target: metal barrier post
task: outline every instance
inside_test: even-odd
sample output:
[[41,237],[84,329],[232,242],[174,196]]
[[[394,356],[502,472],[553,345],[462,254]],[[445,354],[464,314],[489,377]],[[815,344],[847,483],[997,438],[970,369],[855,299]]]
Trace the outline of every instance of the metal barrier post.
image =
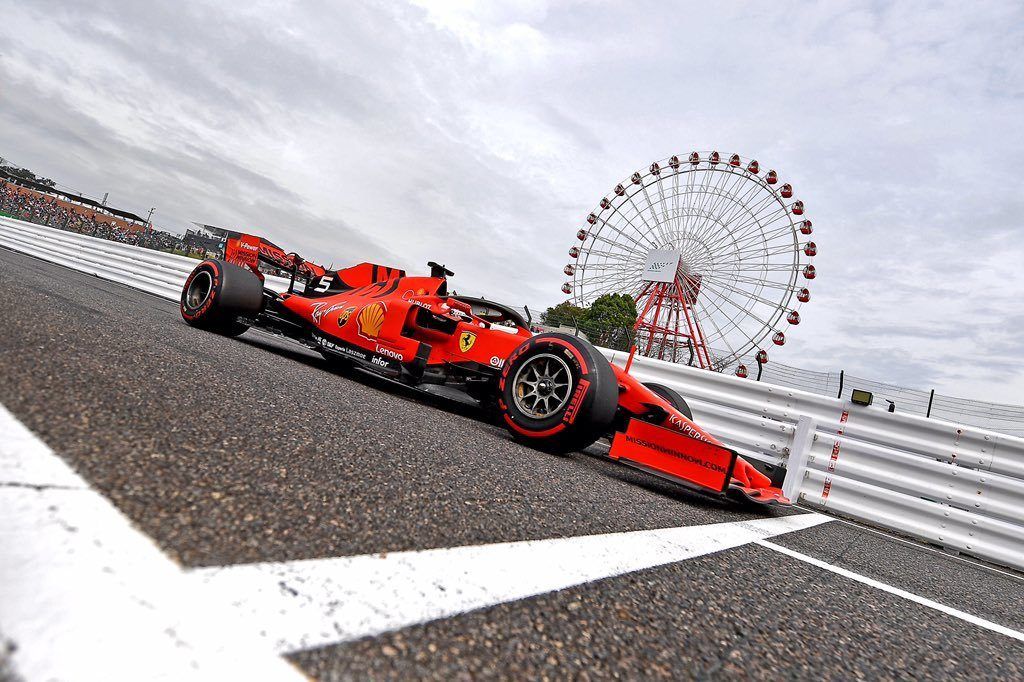
[[801,485],[805,475],[816,430],[816,420],[806,416],[800,416],[798,419],[787,463],[787,470],[783,485],[783,494],[795,503],[798,501]]

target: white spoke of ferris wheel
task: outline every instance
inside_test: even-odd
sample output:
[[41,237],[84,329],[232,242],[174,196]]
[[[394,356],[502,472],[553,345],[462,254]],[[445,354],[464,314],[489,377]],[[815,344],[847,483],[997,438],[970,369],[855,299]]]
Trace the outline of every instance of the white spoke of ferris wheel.
[[642,284],[636,278],[634,269],[633,271],[617,272],[604,272],[599,275],[589,276],[585,273],[580,277],[576,283],[579,286],[590,286],[605,289],[613,285],[615,286],[617,291],[640,289]]
[[675,170],[672,177],[673,183],[673,190],[671,195],[673,215],[673,223],[671,227],[672,234],[679,234],[681,228],[680,221],[681,212],[679,203],[680,187],[680,178],[682,174],[681,170]]
[[[791,291],[793,287],[792,284],[776,282],[749,277],[742,275],[737,275],[732,278],[734,283],[743,284],[759,285],[766,288],[775,289],[782,291]],[[792,270],[790,272],[796,272]]]
[[710,230],[714,230],[715,224],[719,221],[718,210],[725,201],[734,199],[736,188],[741,186],[746,180],[744,173],[736,170],[730,165],[726,171],[719,171],[723,176],[713,189],[708,189],[708,198],[702,203],[702,208],[705,213],[705,218],[695,226],[692,237],[699,240]]
[[789,207],[781,202],[779,202],[772,211],[767,213],[763,216],[759,214],[755,219],[750,219],[737,225],[735,229],[736,239],[757,238],[756,230],[784,220],[789,227],[793,226],[790,217]]
[[[652,239],[652,229],[647,223],[643,216],[636,212],[631,218],[623,209],[627,203],[624,199],[616,205],[615,200],[610,200],[610,208],[611,212],[609,219],[605,219],[610,226],[614,226],[618,224],[616,218],[630,227],[644,241],[643,248],[648,250],[655,247],[655,243]],[[632,221],[638,216],[648,230],[643,230]],[[631,204],[635,210],[636,208],[635,204]]]
[[622,268],[604,268],[598,271],[592,272],[589,270],[584,270],[580,277],[580,284],[587,282],[609,282],[613,281],[617,282],[623,280],[632,281],[636,281],[636,268],[620,267]]
[[[774,191],[757,176],[745,175],[749,187],[740,195],[733,197],[733,206],[720,216],[722,221],[735,231],[731,224],[736,216],[745,213],[750,216],[749,220],[757,221],[761,220],[761,214],[765,207],[776,200]],[[753,206],[746,205],[748,201],[759,192],[765,195]]]
[[[758,212],[746,205],[746,194],[739,196],[728,196],[731,206],[726,206],[726,211],[716,217],[718,222],[725,226],[734,237],[738,226],[733,225],[734,217],[738,214],[746,214],[746,221],[759,221],[760,217],[759,212],[764,200],[758,204],[756,208]],[[707,239],[716,227],[716,223],[705,223],[705,228],[695,236],[699,239]],[[754,181],[750,181],[754,186],[747,189],[747,193],[759,191],[760,187]]]
[[[775,317],[775,321],[768,321],[757,315],[752,309],[739,305],[731,297],[721,296],[721,300],[735,308],[736,312],[731,316],[722,309],[723,316],[728,319],[728,325],[736,329],[744,336],[750,340],[753,345],[757,345],[767,337],[770,332],[777,331],[776,324],[781,318],[781,313]],[[753,319],[761,325],[757,333],[752,335],[744,333],[740,325],[740,321],[747,318]]]
[[[774,198],[773,192],[759,178],[744,171],[743,175],[746,181],[745,186],[738,191],[731,197],[731,205],[724,206],[723,211],[719,216],[721,221],[727,225],[731,224],[738,215],[758,216],[764,204]],[[750,206],[749,202],[760,193],[762,197],[754,206]]]
[[[734,329],[753,346],[757,346],[767,335],[767,331],[773,329],[772,325],[768,323],[728,298],[717,294],[722,301],[731,304],[739,310],[731,316],[725,312],[721,306],[714,306],[724,319],[724,326],[726,331]],[[744,333],[736,320],[742,315],[749,316],[762,325],[755,334]],[[729,336],[713,321],[714,326],[719,330],[722,339],[732,351],[733,347],[729,340]],[[708,320],[714,320],[714,316],[708,316]],[[737,354],[733,351],[734,358]]]
[[[756,189],[762,190],[763,194],[756,204],[749,206],[746,202],[750,200],[745,197],[733,207],[731,211],[722,219],[731,225],[735,222],[736,226],[732,228],[734,233],[738,233],[743,230],[746,225],[751,223],[764,224],[769,219],[779,207],[780,202],[773,191],[764,186],[760,186]],[[743,216],[747,216],[743,222],[738,222]],[[772,209],[773,205],[778,208]]]
[[[604,260],[597,260],[591,262],[592,251],[584,251],[577,260],[577,264],[574,269],[578,272],[583,272],[589,269],[599,270],[600,268],[605,267],[607,259],[603,254],[598,254],[599,257],[604,257]],[[632,256],[635,260],[638,256],[633,252],[629,252]]]
[[750,191],[750,178],[741,170],[736,170],[730,165],[730,173],[734,176],[727,188],[724,183],[710,205],[708,212],[716,221],[728,225],[728,221],[724,219],[725,211],[730,205],[743,204],[739,194],[745,189]]
[[[633,248],[630,244],[624,241],[617,240],[610,238],[599,232],[595,232],[590,235],[592,242],[607,244],[608,246],[615,247],[622,252],[636,255],[638,257],[643,258],[649,249],[643,245],[635,242],[631,242],[638,248]],[[593,250],[585,247],[581,250],[585,254]],[[624,238],[627,236],[619,234]]]
[[730,233],[733,249],[738,253],[746,253],[763,254],[768,245],[775,244],[783,241],[788,243],[790,252],[795,250],[790,237],[792,226],[786,223],[770,223],[759,226],[752,234],[740,236]]
[[[634,197],[638,195],[642,192],[643,198],[640,202],[644,204],[641,210],[645,209],[649,212],[654,223],[656,232],[662,241],[666,238],[665,226],[664,221],[659,217],[657,209],[661,206],[653,200],[648,191],[648,186],[641,180],[640,190],[634,193]],[[659,176],[654,176],[656,181],[653,184],[661,185]]]
[[691,199],[694,194],[694,188],[697,170],[692,167],[686,174],[687,184],[685,207],[680,216],[681,220],[678,221],[677,230],[677,235],[679,235],[681,240],[686,238],[688,227],[688,217],[692,207]]
[[637,259],[634,251],[624,252],[602,251],[591,248],[587,250],[587,253],[592,256],[596,256],[605,257],[611,259],[637,261]]
[[736,225],[733,231],[735,238],[741,242],[751,239],[758,239],[758,230],[773,229],[777,226],[784,226],[788,229],[792,230],[794,226],[790,219],[788,207],[779,206],[771,212],[749,218],[744,222]]
[[[727,214],[732,214],[733,210],[727,210],[722,213],[707,216],[701,226],[700,231],[695,233],[693,239],[704,242],[708,240],[721,229],[727,230],[732,237],[736,228],[731,224],[731,219]],[[734,195],[721,195],[713,208],[717,211],[725,201],[734,207],[738,206],[741,211],[748,209],[740,202],[744,200]],[[756,219],[757,215],[751,215],[750,218]],[[730,205],[726,205],[725,209],[731,209]]]
[[[713,210],[718,204],[710,204],[702,210],[698,219],[703,229],[699,231],[689,232],[690,239],[697,241],[703,241],[712,233],[720,227],[719,223],[723,223],[731,230],[736,229],[728,223],[732,221],[730,217],[731,211],[721,215],[716,215]],[[707,191],[714,194],[720,203],[729,200],[735,205],[735,212],[752,210],[736,204],[738,200],[736,196],[724,194],[715,194],[717,189]],[[746,194],[762,189],[754,181],[750,181],[754,186],[746,191],[740,198],[745,200]],[[770,193],[767,197],[763,198],[757,208],[760,212],[760,207],[774,199]],[[754,213],[753,217],[759,217],[758,213]]]
[[690,235],[694,233],[696,226],[696,220],[691,220],[691,216],[699,215],[702,205],[713,182],[719,179],[718,172],[711,165],[702,169],[698,166],[693,172],[700,172],[700,184],[698,189],[691,191],[688,200],[687,221],[686,219],[683,232],[680,236],[680,241],[687,239]]
[[[657,214],[656,207],[648,193],[645,185],[641,185],[639,190],[635,194],[640,204],[640,210],[642,214],[645,210],[649,212],[654,225],[653,229],[659,240],[665,240],[665,229],[664,224]],[[644,197],[638,197],[642,193]]]
[[[588,305],[601,296],[614,293],[623,293],[622,289],[613,286],[614,282],[607,285],[587,285],[589,288],[589,292],[579,298],[579,305],[584,306]],[[582,282],[579,286],[583,286]]]
[[729,170],[718,170],[712,167],[707,170],[709,181],[701,190],[695,212],[701,218],[690,223],[690,228],[687,235],[692,239],[705,230],[708,219],[712,214],[711,209],[715,201],[715,197],[720,195],[730,180],[736,181]]
[[611,276],[623,273],[628,273],[636,278],[637,265],[634,263],[608,262],[606,263],[599,263],[596,267],[589,265],[581,270],[584,275],[595,279],[607,276]]
[[656,232],[655,228],[650,225],[645,217],[641,208],[634,202],[634,197],[637,192],[630,193],[630,188],[634,186],[630,177],[623,184],[624,190],[623,199],[625,200],[620,206],[627,201],[633,208],[637,215],[651,234]]
[[[661,214],[658,221],[659,232],[664,240],[666,235],[671,229],[669,217],[669,207],[666,200],[664,182],[665,178],[661,175],[657,175],[655,185],[657,186],[659,198],[658,205],[661,210]],[[646,186],[644,189],[645,195],[648,195]],[[666,173],[666,169],[662,169],[662,173]]]
[[[640,241],[636,238],[628,234],[616,224],[605,218],[598,216],[597,220],[602,227],[606,227],[646,252],[648,250],[653,247],[649,237],[631,222],[626,218],[624,214],[619,213],[619,217],[635,231],[640,238],[646,241],[646,244]],[[600,233],[600,229],[593,231],[593,225],[587,230],[595,239]],[[613,207],[612,217],[615,217],[617,210]],[[616,243],[609,240],[608,243]]]
[[730,271],[737,273],[744,273],[757,272],[761,273],[780,272],[797,272],[802,269],[791,263],[770,263],[772,264],[756,265],[749,267],[738,267]]
[[[751,230],[743,236],[737,238],[735,243],[738,248],[745,249],[751,245],[755,245],[759,243],[770,242],[784,235],[788,237],[794,232],[794,228],[792,224],[788,222],[775,221],[761,227],[759,232]],[[787,238],[786,242],[792,248],[792,240]]]
[[[767,247],[759,252],[766,256],[775,256],[785,254],[793,254],[794,251],[792,243],[781,242],[777,245]],[[771,239],[766,243],[771,244]]]
[[793,252],[793,246],[787,243],[769,248],[770,239],[766,239],[762,246],[754,241],[742,246],[734,243],[729,246],[729,261],[722,266],[729,271],[768,271],[776,269],[784,265],[788,269],[793,267],[793,260],[783,261],[774,260],[770,257]]
[[605,267],[598,270],[592,271],[588,269],[581,272],[578,279],[578,283],[582,286],[588,283],[594,284],[602,286],[613,282],[618,284],[623,283],[632,286],[631,283],[636,281],[636,267],[619,267],[613,268]]
[[[656,180],[653,184],[657,186],[659,199],[657,204],[661,211],[661,215],[658,221],[659,225],[659,233],[663,242],[672,248],[677,230],[672,219],[673,217],[669,203],[666,197],[665,186],[666,174],[671,173],[673,177],[677,177],[678,173],[672,170],[670,165],[661,169],[661,174],[655,176]],[[649,202],[653,202],[647,187],[645,184],[643,191]]]
[[[763,297],[754,292],[739,288],[729,284],[721,280],[716,280],[711,282],[708,288],[713,290],[717,287],[731,291],[736,294],[753,300],[770,308],[775,309],[782,307],[778,301],[774,301]],[[702,279],[702,289],[704,288]]]

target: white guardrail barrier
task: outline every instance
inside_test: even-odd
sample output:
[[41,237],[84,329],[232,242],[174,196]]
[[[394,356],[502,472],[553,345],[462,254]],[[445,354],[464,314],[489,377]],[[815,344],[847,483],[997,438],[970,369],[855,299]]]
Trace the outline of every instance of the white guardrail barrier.
[[[1024,439],[954,423],[860,406],[841,400],[637,356],[630,371],[640,379],[671,385],[685,396],[700,424],[743,455],[787,466],[785,493],[805,506],[887,528],[945,548],[1024,570]],[[177,301],[186,276],[198,264],[195,260],[0,217],[0,246],[136,288]],[[605,349],[608,359],[624,366],[626,353]],[[288,280],[268,276],[268,287],[284,291]]]

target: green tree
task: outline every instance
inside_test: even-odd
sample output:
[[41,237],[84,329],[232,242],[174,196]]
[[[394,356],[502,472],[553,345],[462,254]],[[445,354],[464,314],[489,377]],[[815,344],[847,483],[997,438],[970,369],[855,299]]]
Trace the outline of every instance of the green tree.
[[578,307],[569,302],[564,302],[549,308],[540,316],[542,324],[553,327],[563,326],[579,329],[591,342],[604,347],[620,350],[628,350],[631,344],[637,313],[633,298],[625,294],[607,294],[599,297],[588,307]]
[[598,345],[619,350],[627,350],[631,343],[633,329],[638,318],[634,299],[626,294],[606,294],[597,298],[585,312],[581,325],[592,341]]
[[549,308],[541,315],[541,321],[543,325],[555,327],[561,326],[574,327],[582,323],[587,309],[578,307],[569,302],[564,302]]

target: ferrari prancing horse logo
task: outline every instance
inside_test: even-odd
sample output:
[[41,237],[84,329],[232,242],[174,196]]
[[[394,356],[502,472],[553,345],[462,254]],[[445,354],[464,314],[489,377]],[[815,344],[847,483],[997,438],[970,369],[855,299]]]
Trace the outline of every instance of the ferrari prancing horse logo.
[[477,337],[473,332],[463,332],[459,338],[459,349],[464,353],[468,352],[474,345]]
[[349,306],[342,311],[339,315],[337,319],[337,327],[343,327],[347,323],[355,309],[355,306]]

